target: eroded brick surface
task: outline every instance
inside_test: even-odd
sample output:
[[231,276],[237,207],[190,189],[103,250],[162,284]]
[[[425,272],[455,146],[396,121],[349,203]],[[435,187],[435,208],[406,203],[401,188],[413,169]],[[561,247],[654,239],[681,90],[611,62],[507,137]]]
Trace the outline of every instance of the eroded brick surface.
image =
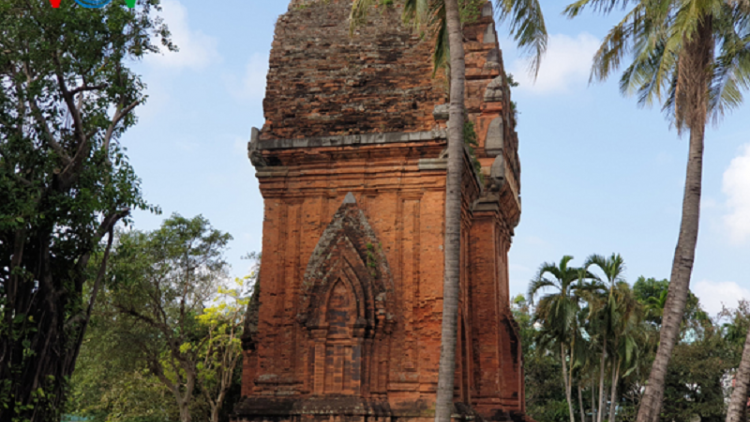
[[431,74],[431,43],[419,41],[413,30],[399,23],[400,9],[395,7],[382,8],[371,13],[371,24],[358,28],[351,36],[348,22],[349,0],[328,0],[311,2],[293,2],[288,12],[278,20],[271,56],[266,98],[264,104],[266,122],[263,129],[263,139],[294,138],[363,133],[381,131],[418,131],[431,129],[434,124],[431,113],[434,105],[443,100],[445,88],[444,78],[423,77]]
[[[446,122],[434,106],[446,103],[446,83],[440,72],[434,79],[430,59],[431,42],[421,40],[401,24],[399,4],[372,13],[370,24],[349,37],[349,0],[294,0],[277,24],[264,107],[266,125],[254,135],[249,150],[264,200],[263,248],[258,297],[250,311],[244,340],[243,399],[235,408],[237,421],[427,422],[433,419],[442,316]],[[465,27],[467,58],[467,112],[476,126],[483,179],[474,174],[467,154],[463,191],[462,265],[455,395],[456,413],[461,419],[516,420],[524,417],[523,365],[517,327],[509,311],[507,254],[520,214],[520,168],[510,98],[489,4],[475,22]]]

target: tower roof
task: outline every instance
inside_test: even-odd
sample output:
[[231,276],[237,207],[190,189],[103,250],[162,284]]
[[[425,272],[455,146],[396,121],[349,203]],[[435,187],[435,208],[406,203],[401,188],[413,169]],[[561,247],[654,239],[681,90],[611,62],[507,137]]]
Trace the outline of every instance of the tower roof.
[[352,0],[293,0],[287,13],[278,19],[271,55],[264,109],[266,122],[260,139],[286,139],[381,132],[414,132],[431,130],[435,124],[432,114],[435,105],[445,101],[446,79],[439,73],[433,78],[431,54],[433,43],[419,38],[413,29],[404,25],[401,20],[402,5],[397,1],[391,6],[381,6],[371,11],[368,23],[351,32],[348,19]]

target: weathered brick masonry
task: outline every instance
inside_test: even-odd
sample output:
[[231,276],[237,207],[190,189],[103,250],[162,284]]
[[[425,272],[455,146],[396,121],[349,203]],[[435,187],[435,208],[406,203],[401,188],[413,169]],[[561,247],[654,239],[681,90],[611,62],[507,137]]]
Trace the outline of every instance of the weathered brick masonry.
[[[369,23],[350,36],[348,20],[350,0],[292,1],[288,12],[279,18],[271,55],[264,109],[266,122],[262,130],[254,130],[249,149],[264,200],[263,254],[257,300],[249,310],[244,342],[243,399],[235,408],[235,421],[332,421],[427,422],[433,419],[439,355],[442,306],[446,123],[446,79],[440,72],[433,78],[430,41],[423,41],[401,23],[399,2],[371,13]],[[467,151],[464,177],[461,292],[455,397],[457,418],[499,421],[524,418],[523,364],[517,328],[509,309],[507,255],[520,214],[520,174],[514,118],[489,2],[475,22],[465,27],[468,114],[475,125],[480,147],[475,152],[482,165],[482,178],[474,174]]]

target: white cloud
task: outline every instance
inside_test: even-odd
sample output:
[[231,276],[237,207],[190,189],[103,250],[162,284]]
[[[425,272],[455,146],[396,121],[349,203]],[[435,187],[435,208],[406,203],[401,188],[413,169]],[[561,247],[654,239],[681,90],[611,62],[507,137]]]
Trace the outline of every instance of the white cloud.
[[707,311],[709,315],[714,316],[722,310],[722,305],[731,308],[736,308],[740,299],[750,299],[750,290],[747,289],[734,282],[714,282],[703,280],[693,284],[691,287],[692,292],[698,297],[703,309]]
[[187,9],[177,0],[164,0],[162,4],[163,10],[161,14],[171,33],[172,42],[179,48],[179,52],[170,52],[162,47],[162,54],[146,56],[146,62],[160,67],[201,69],[221,59],[217,47],[218,42],[216,38],[206,35],[200,31],[192,30],[189,25]]
[[750,238],[750,144],[746,144],[742,148],[739,156],[735,157],[731,162],[728,168],[724,173],[723,178],[722,190],[727,196],[727,206],[730,213],[724,216],[724,222],[729,231],[730,240],[735,243],[740,243]]
[[244,100],[259,100],[265,98],[266,79],[269,68],[269,56],[266,54],[256,54],[252,55],[245,68],[244,74],[239,78],[231,74],[225,78],[227,88],[234,97]]
[[600,44],[599,40],[591,34],[583,32],[572,38],[563,34],[556,34],[549,37],[547,52],[543,58],[538,77],[535,82],[528,70],[529,61],[521,59],[514,61],[510,67],[511,72],[520,84],[517,89],[526,90],[537,94],[558,93],[569,91],[573,86],[587,83],[592,63],[592,59]]

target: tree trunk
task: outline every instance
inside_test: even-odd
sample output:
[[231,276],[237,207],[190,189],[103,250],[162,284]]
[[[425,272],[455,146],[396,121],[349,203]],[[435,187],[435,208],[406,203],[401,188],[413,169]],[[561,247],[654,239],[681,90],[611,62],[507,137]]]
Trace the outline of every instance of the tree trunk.
[[684,198],[680,233],[673,264],[671,277],[657,352],[640,406],[636,422],[658,422],[662,404],[667,367],[678,337],[686,303],[697,241],[700,205],[702,166],[703,138],[704,129],[690,131],[690,150]]
[[193,396],[193,392],[195,385],[195,374],[183,365],[181,369],[185,370],[186,380],[182,383],[182,377],[178,376],[176,382],[171,382],[164,374],[161,367],[156,365],[161,365],[159,359],[156,359],[156,364],[152,362],[150,365],[152,366],[151,373],[155,375],[172,393],[175,399],[179,412],[179,418],[180,422],[191,422],[190,403]]
[[[713,39],[711,33],[712,23],[709,15],[699,23],[695,34],[689,39],[685,36],[685,48],[679,58],[678,81],[679,94],[677,108],[678,122],[682,115],[690,131],[689,153],[683,199],[681,224],[673,261],[659,344],[646,387],[639,409],[636,422],[658,422],[663,398],[667,368],[678,337],[688,295],[690,281],[695,255],[699,225],[700,203],[702,184],[702,168],[705,127],[707,117],[709,76],[706,71],[713,58]],[[681,110],[688,110],[689,114],[683,115]]]
[[[6,408],[0,407],[0,420],[27,420],[31,422],[43,422],[60,418],[59,409],[64,407],[67,390],[66,379],[72,376],[93,302],[86,303],[80,290],[85,282],[87,275],[85,270],[92,251],[81,247],[78,264],[63,276],[52,272],[55,262],[50,252],[48,234],[42,233],[35,237],[31,243],[26,241],[26,231],[18,231],[14,239],[17,246],[11,271],[24,268],[33,268],[32,278],[39,281],[38,288],[20,276],[12,275],[7,286],[11,300],[6,306],[0,306],[2,322],[9,331],[0,333],[0,380],[7,381],[6,385],[0,385],[0,394],[7,394]],[[14,321],[14,315],[26,315],[22,322]],[[12,332],[19,338],[8,336]],[[71,309],[76,311],[70,317]]]
[[615,418],[617,399],[617,386],[619,378],[621,359],[617,359],[617,363],[615,365],[613,362],[612,375],[612,380],[610,401],[609,416],[609,422],[614,422]]
[[[193,393],[188,393],[184,394],[181,392],[180,385],[179,381],[176,383],[170,383],[168,387],[171,391],[175,399],[178,408],[179,414],[179,418],[180,422],[191,422],[191,416],[189,406],[191,396],[189,396]],[[157,375],[163,383],[167,384],[166,379],[163,375],[159,376]]]
[[581,422],[585,422],[585,411],[583,403],[582,390],[580,383],[578,385],[578,392],[579,410]]
[[461,192],[463,169],[464,150],[463,143],[465,72],[463,37],[457,0],[445,0],[446,13],[449,41],[451,73],[450,90],[450,115],[448,129],[448,154],[445,209],[445,240],[443,308],[441,342],[441,349],[436,397],[435,422],[450,422],[453,406],[454,379],[456,358],[458,301],[459,297],[461,210],[462,205]]
[[211,406],[211,410],[210,421],[213,422],[219,422],[219,411],[221,406],[217,404],[218,405],[213,405]]
[[735,376],[735,385],[730,400],[727,412],[726,422],[737,422],[744,421],[742,417],[747,406],[748,388],[748,383],[750,380],[750,330],[747,335],[741,360],[738,370]]
[[[599,412],[597,418],[597,422],[602,422],[603,417],[604,413],[604,380],[606,360],[606,341],[604,339],[602,346],[603,348],[600,363],[599,391],[599,405],[598,403]],[[606,339],[606,331],[604,334]]]
[[592,415],[591,420],[592,422],[596,421],[597,417],[596,398],[596,389],[595,382],[596,381],[592,380],[591,391],[591,405]]
[[180,422],[191,422],[191,415],[189,409],[189,405],[188,400],[181,400],[179,401],[178,401],[180,417]]
[[561,343],[561,360],[562,368],[566,398],[569,410],[570,422],[575,422],[575,418],[572,403],[572,393],[568,375],[566,359],[565,346]]

